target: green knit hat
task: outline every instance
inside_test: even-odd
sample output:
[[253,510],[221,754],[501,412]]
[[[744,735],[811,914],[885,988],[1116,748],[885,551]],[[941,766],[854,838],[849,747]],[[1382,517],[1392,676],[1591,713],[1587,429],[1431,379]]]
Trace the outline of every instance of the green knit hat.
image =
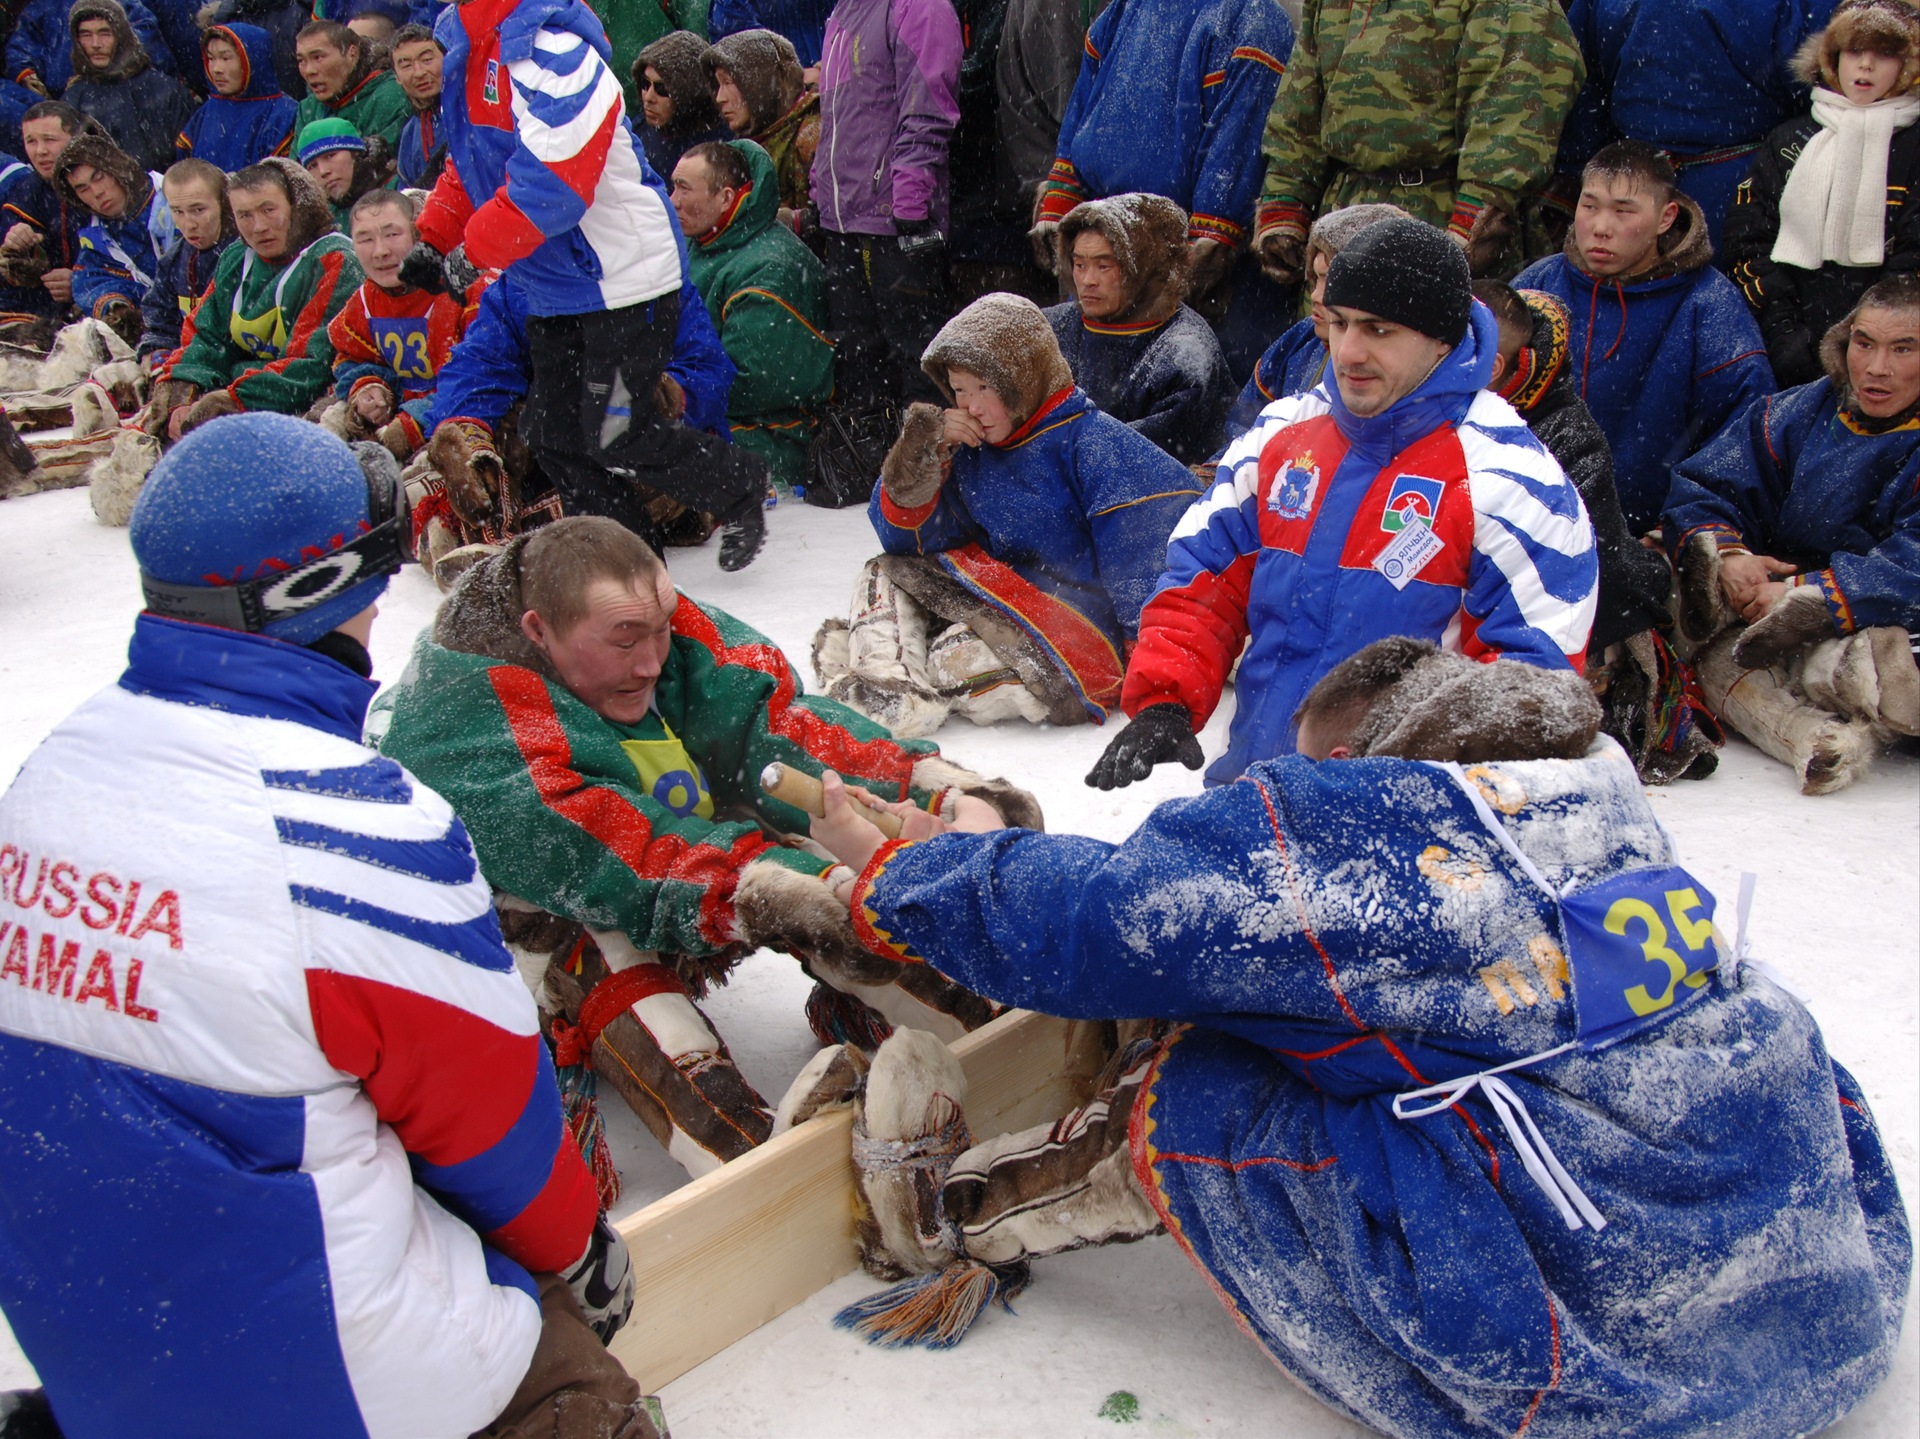
[[328,117],[311,122],[300,131],[297,143],[297,158],[303,166],[319,155],[332,151],[343,150],[366,153],[368,146],[351,121],[338,117]]

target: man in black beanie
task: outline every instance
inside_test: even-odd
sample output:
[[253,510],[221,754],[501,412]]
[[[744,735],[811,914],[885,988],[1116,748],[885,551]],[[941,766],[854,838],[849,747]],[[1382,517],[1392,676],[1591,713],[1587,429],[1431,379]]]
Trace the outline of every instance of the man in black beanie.
[[1228,783],[1254,762],[1296,750],[1292,715],[1313,685],[1337,664],[1379,638],[1411,635],[1476,659],[1506,658],[1580,671],[1596,604],[1597,568],[1591,526],[1572,483],[1507,403],[1487,391],[1499,345],[1497,321],[1472,295],[1466,258],[1442,230],[1400,218],[1369,226],[1336,256],[1327,276],[1329,377],[1309,393],[1276,400],[1223,457],[1213,487],[1175,527],[1160,585],[1144,609],[1120,702],[1131,719],[1087,778],[1103,790],[1129,784],[1171,759],[1197,770],[1205,760],[1195,734],[1210,716],[1238,659],[1237,704],[1226,751],[1207,771],[1208,784]]

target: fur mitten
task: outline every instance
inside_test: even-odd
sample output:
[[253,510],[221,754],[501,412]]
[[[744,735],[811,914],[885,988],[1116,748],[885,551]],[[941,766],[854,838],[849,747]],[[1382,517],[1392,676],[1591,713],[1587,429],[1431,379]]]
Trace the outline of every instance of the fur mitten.
[[1805,647],[1835,637],[1832,619],[1823,591],[1815,584],[1789,588],[1759,621],[1752,624],[1739,638],[1732,653],[1735,663],[1747,669],[1767,668],[1782,662]]
[[1044,831],[1044,819],[1040,804],[1034,795],[1002,779],[988,779],[938,756],[928,756],[915,761],[909,782],[913,788],[925,791],[953,789],[964,795],[982,800],[992,806],[1007,826]]
[[916,402],[908,407],[902,422],[900,435],[882,463],[881,477],[887,496],[901,507],[912,508],[926,504],[936,496],[945,477],[945,463],[940,449],[946,420],[940,408],[927,402]]
[[0,244],[0,282],[18,288],[26,288],[38,284],[44,275],[52,266],[45,244],[40,238],[26,234],[16,243],[10,231],[8,239]]
[[229,389],[218,389],[203,395],[190,406],[180,428],[182,436],[218,417],[241,413],[241,406]]
[[143,330],[143,319],[140,309],[129,301],[116,300],[109,303],[99,318],[130,346],[137,346]]
[[777,1136],[818,1115],[850,1107],[862,1092],[870,1063],[869,1057],[853,1044],[842,1044],[820,1050],[803,1068],[776,1108],[772,1134]]
[[906,966],[870,952],[854,931],[849,912],[821,878],[809,876],[772,861],[754,861],[744,868],[734,892],[735,935],[745,945],[777,949],[802,955],[818,975],[842,989],[849,985],[880,986],[890,984]]
[[154,385],[147,407],[137,421],[137,427],[149,435],[157,438],[164,437],[172,413],[175,409],[192,404],[199,396],[199,387],[189,382],[164,378]]
[[1488,205],[1477,212],[1466,235],[1458,237],[1467,257],[1471,274],[1478,277],[1493,273],[1505,255],[1514,234],[1514,226],[1510,218],[1496,206]]
[[427,448],[432,464],[444,481],[449,502],[463,523],[476,527],[495,512],[496,498],[504,492],[505,472],[491,435],[481,426],[470,421],[452,420],[437,426]]
[[1704,644],[1737,618],[1726,603],[1720,584],[1719,548],[1712,534],[1701,533],[1690,537],[1679,553],[1677,564],[1680,627],[1684,635],[1696,644]]

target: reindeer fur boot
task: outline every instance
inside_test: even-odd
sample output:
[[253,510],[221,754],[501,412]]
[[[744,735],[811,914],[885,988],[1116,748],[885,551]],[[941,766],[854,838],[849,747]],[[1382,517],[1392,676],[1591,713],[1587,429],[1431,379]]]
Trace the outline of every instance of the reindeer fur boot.
[[1679,625],[1682,635],[1695,646],[1703,645],[1737,619],[1726,603],[1720,584],[1720,568],[1718,547],[1712,534],[1699,533],[1690,537],[1679,553],[1676,568]]
[[1760,620],[1743,629],[1732,652],[1735,664],[1755,670],[1781,664],[1808,647],[1835,638],[1834,625],[1824,593],[1818,586],[1808,585],[1788,589]]
[[161,446],[158,440],[136,429],[123,428],[114,431],[109,451],[94,463],[87,473],[90,503],[98,521],[109,527],[122,527],[128,524],[132,510],[147,477],[160,458]]
[[1699,653],[1693,666],[1710,707],[1726,725],[1738,732],[1763,752],[1791,766],[1802,780],[1802,792],[1809,795],[1832,793],[1865,777],[1880,746],[1879,735],[1871,721],[1844,719],[1808,701],[1772,669],[1745,669],[1734,659],[1735,636],[1726,633]]
[[868,1213],[860,1234],[863,1263],[882,1277],[938,1272],[960,1255],[956,1236],[943,1219],[940,1190],[953,1163],[972,1142],[963,1111],[967,1095],[967,1077],[948,1047],[930,1034],[909,1030],[894,1035],[881,1046],[871,1065],[855,1118],[853,1156],[858,1186]]

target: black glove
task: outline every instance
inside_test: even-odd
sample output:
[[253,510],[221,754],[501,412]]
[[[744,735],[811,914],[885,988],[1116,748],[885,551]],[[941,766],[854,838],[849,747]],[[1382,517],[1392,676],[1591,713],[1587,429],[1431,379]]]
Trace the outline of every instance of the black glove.
[[1147,778],[1156,765],[1178,759],[1189,770],[1201,769],[1205,756],[1192,729],[1191,711],[1177,702],[1163,702],[1142,709],[1109,745],[1086,779],[1087,785],[1108,791]]
[[444,294],[449,292],[444,258],[438,250],[424,241],[416,241],[403,262],[398,275],[402,283],[430,294]]
[[634,1300],[634,1280],[627,1246],[621,1235],[611,1226],[603,1210],[582,1257],[560,1276],[568,1285],[580,1305],[587,1323],[606,1344],[629,1319]]
[[456,297],[464,296],[471,285],[481,278],[482,271],[467,258],[463,243],[446,254],[444,265],[444,275],[450,290]]

